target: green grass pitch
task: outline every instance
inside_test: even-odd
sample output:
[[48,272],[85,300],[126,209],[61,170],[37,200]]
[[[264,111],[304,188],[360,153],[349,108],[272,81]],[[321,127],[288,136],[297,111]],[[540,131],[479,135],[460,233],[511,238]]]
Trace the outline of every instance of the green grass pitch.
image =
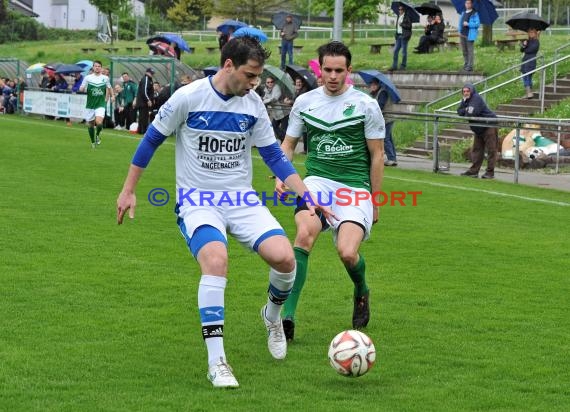
[[[274,361],[269,354],[259,310],[266,300],[267,268],[260,258],[230,240],[229,282],[226,291],[226,352],[241,387],[233,391],[213,389],[206,379],[206,354],[200,331],[196,299],[199,270],[177,229],[172,202],[163,208],[150,205],[146,197],[150,189],[160,186],[174,193],[174,148],[171,138],[159,149],[139,185],[136,218],[118,227],[114,206],[138,140],[123,131],[103,130],[101,147],[92,151],[85,126],[13,116],[0,116],[0,410],[11,411],[335,411],[354,410],[405,411],[570,411],[570,254],[569,241],[570,196],[564,192],[390,168],[386,173],[384,191],[422,191],[416,205],[385,207],[369,241],[362,246],[371,293],[372,320],[365,332],[373,339],[378,353],[375,367],[363,378],[349,379],[336,374],[327,363],[328,343],[337,333],[350,327],[352,287],[333,248],[330,234],[323,234],[311,256],[308,280],[300,304],[296,337],[285,361]],[[268,170],[256,156],[254,185],[257,190],[273,190]],[[294,231],[291,207],[271,208],[292,239]],[[301,156],[295,162],[302,171]]]

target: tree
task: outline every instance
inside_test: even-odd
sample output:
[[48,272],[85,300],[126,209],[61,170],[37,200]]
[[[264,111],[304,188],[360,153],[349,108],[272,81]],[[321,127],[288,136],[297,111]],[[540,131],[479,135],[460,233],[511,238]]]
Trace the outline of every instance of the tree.
[[0,24],[1,24],[6,21],[7,17],[6,2],[8,0],[0,0]]
[[98,8],[99,12],[100,12],[106,16],[109,25],[110,31],[111,44],[113,44],[114,35],[113,30],[113,25],[112,14],[114,13],[118,14],[120,11],[126,7],[129,7],[130,0],[89,0],[89,3]]
[[243,20],[254,26],[257,25],[257,19],[260,14],[269,12],[272,10],[288,10],[293,11],[292,2],[287,0],[219,0],[215,6],[214,11],[215,12],[227,17],[237,19]]
[[167,10],[174,6],[176,0],[147,0],[145,3],[145,14],[149,15],[152,14],[158,15],[165,19],[167,12]]
[[211,0],[176,0],[173,6],[167,10],[167,18],[176,24],[177,26],[182,27],[194,28],[195,24],[201,21],[205,17],[209,17],[213,8]]
[[[367,20],[371,20],[376,21],[378,17],[378,0],[344,0],[343,7],[343,21],[351,23],[351,44],[355,44],[355,31],[356,23]],[[312,6],[312,10],[316,12],[325,12],[329,15],[334,15],[335,0],[315,0]]]

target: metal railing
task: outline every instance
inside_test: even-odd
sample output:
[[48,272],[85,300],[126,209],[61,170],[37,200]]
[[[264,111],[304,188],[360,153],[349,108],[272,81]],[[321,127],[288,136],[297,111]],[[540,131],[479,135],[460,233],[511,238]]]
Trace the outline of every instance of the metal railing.
[[[473,83],[474,86],[484,84],[484,90],[487,88],[488,82],[505,74],[521,66],[523,62],[521,62],[481,80]],[[429,113],[430,108],[436,104],[449,98],[460,93],[460,89],[451,92],[428,103],[426,105],[424,109],[425,113]],[[428,125],[426,122],[425,131],[425,148],[427,151],[428,147],[429,135]],[[527,62],[531,62],[537,60],[541,60],[544,66],[544,57],[541,53],[534,58],[527,61]],[[478,94],[484,94],[486,91],[483,91]]]
[[506,128],[511,128],[516,130],[514,138],[514,169],[513,182],[518,183],[520,167],[520,153],[521,130],[537,130],[531,126],[540,126],[540,132],[551,132],[556,133],[556,140],[557,148],[555,169],[555,173],[559,174],[561,139],[563,128],[566,132],[570,130],[570,119],[558,119],[554,120],[515,116],[500,116],[496,118],[464,117],[456,114],[436,113],[417,113],[389,112],[397,120],[406,120],[421,121],[427,123],[432,121],[434,125],[433,144],[433,171],[437,172],[441,171],[439,163],[439,143],[438,130],[440,122],[459,124],[465,124],[468,120],[470,126],[476,126]]

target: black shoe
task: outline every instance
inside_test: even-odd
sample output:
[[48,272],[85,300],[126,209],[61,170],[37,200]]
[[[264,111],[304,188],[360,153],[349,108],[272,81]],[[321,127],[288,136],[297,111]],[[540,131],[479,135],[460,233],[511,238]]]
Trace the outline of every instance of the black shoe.
[[480,177],[483,179],[494,179],[494,173],[491,173],[487,172]]
[[283,319],[282,322],[285,336],[287,341],[289,342],[293,340],[294,336],[295,322],[291,319]]
[[466,172],[461,173],[461,176],[471,177],[474,178],[478,178],[478,173],[473,173],[468,171],[464,171]]
[[354,329],[359,329],[367,326],[370,318],[369,301],[369,291],[366,294],[360,297],[356,297],[354,300],[354,308],[353,312],[352,325]]

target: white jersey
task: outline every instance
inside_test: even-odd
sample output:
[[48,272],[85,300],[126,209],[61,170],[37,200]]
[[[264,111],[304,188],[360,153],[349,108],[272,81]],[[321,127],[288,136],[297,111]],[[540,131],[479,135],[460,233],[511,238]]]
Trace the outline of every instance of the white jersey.
[[177,90],[172,96],[160,109],[152,124],[162,134],[168,136],[176,131],[176,176],[177,190],[228,190],[233,191],[251,188],[252,180],[251,146],[262,147],[270,145],[276,141],[269,117],[260,97],[253,91],[242,97],[235,96],[228,98],[219,94],[213,87],[210,77],[195,81]]

